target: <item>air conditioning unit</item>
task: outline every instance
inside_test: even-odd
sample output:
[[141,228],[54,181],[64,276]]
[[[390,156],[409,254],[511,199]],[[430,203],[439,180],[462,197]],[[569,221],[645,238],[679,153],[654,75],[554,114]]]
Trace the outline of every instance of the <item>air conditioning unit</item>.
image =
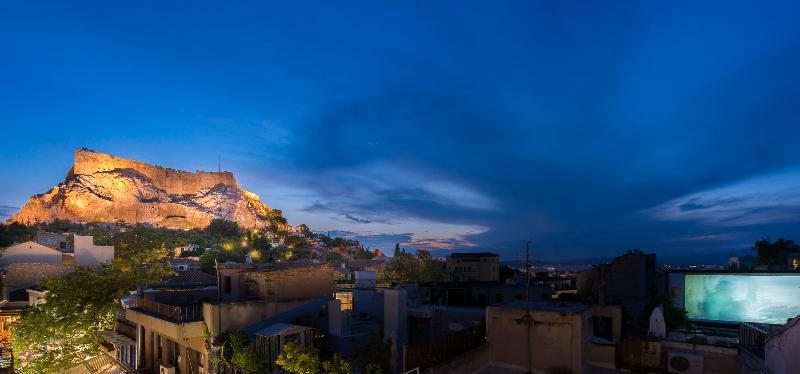
[[689,352],[682,352],[670,351],[668,354],[668,373],[693,374],[702,374],[703,370],[704,358],[701,354]]
[[175,368],[172,366],[160,366],[159,374],[175,374]]

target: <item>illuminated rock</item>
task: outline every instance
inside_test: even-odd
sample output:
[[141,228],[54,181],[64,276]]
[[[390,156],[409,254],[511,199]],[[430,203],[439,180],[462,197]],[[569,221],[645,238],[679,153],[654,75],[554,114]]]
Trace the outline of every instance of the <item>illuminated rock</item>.
[[217,218],[234,221],[247,228],[262,227],[283,219],[280,212],[262,203],[257,195],[240,188],[231,172],[188,172],[158,166],[79,148],[75,153],[75,161],[65,180],[46,193],[32,196],[22,209],[7,221],[25,223],[48,222],[58,219],[83,222],[114,222],[118,221],[147,223],[164,227],[188,228],[205,227],[212,219]]

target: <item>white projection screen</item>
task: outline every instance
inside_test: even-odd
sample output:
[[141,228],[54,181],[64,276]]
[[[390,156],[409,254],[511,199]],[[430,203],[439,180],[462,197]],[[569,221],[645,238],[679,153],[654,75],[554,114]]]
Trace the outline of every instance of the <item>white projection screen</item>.
[[768,274],[685,274],[685,308],[690,319],[713,321],[736,322],[750,322],[783,324],[790,318],[800,315],[800,275]]

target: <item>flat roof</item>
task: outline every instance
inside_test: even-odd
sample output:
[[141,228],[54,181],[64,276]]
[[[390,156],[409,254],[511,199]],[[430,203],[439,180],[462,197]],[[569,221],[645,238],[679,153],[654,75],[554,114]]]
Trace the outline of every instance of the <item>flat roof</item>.
[[496,308],[517,309],[525,310],[527,308],[531,310],[578,314],[583,312],[591,307],[590,305],[570,302],[546,301],[533,301],[526,303],[523,301],[512,301],[490,307]]

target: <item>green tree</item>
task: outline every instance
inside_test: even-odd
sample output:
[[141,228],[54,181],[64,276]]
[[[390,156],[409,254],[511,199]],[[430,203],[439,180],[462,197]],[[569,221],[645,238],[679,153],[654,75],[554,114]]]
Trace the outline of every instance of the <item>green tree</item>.
[[325,361],[322,363],[323,371],[328,374],[351,374],[351,367],[349,363],[343,359],[340,353],[335,353],[330,361]]
[[130,266],[125,262],[116,262],[111,265],[102,265],[97,268],[76,267],[75,271],[62,277],[48,279],[42,284],[47,290],[45,302],[26,310],[12,326],[14,351],[20,357],[24,357],[24,361],[20,361],[17,366],[23,373],[38,373],[55,372],[77,364],[91,356],[100,353],[101,338],[96,331],[113,329],[115,312],[121,307],[121,298],[141,284],[160,280],[172,272],[166,265],[158,263],[142,266]]
[[231,360],[230,360],[232,364],[248,373],[258,373],[263,371],[267,366],[267,362],[251,349],[249,340],[246,334],[242,332],[236,332],[229,337],[229,343],[232,351]]
[[309,352],[291,342],[286,344],[282,347],[282,351],[276,360],[276,363],[284,370],[290,373],[301,374],[315,374],[319,372],[320,364],[319,360],[314,352]]
[[213,238],[222,239],[239,239],[242,234],[241,230],[239,226],[236,222],[219,219],[213,219],[205,229],[209,236]]
[[355,257],[357,259],[371,259],[375,257],[374,253],[368,249],[363,249],[356,252]]
[[384,272],[384,278],[389,281],[393,281],[405,283],[412,283],[417,282],[420,278],[420,265],[418,260],[410,254],[401,253],[393,258],[391,263]]
[[420,263],[420,273],[418,281],[421,282],[442,282],[446,281],[447,277],[443,262],[434,259],[429,251],[421,249],[417,251],[417,258]]
[[428,250],[418,250],[416,256],[406,253],[401,253],[394,257],[390,265],[384,273],[384,278],[388,281],[394,281],[406,283],[435,282],[441,282],[446,280],[446,274],[443,263],[434,259]]
[[0,223],[0,247],[5,247],[10,246],[16,243],[20,243],[32,240],[36,230],[33,228],[17,222],[13,222],[5,225]]
[[328,252],[322,256],[322,261],[326,263],[331,264],[335,266],[339,266],[339,264],[348,262],[348,259],[343,255],[337,252]]

